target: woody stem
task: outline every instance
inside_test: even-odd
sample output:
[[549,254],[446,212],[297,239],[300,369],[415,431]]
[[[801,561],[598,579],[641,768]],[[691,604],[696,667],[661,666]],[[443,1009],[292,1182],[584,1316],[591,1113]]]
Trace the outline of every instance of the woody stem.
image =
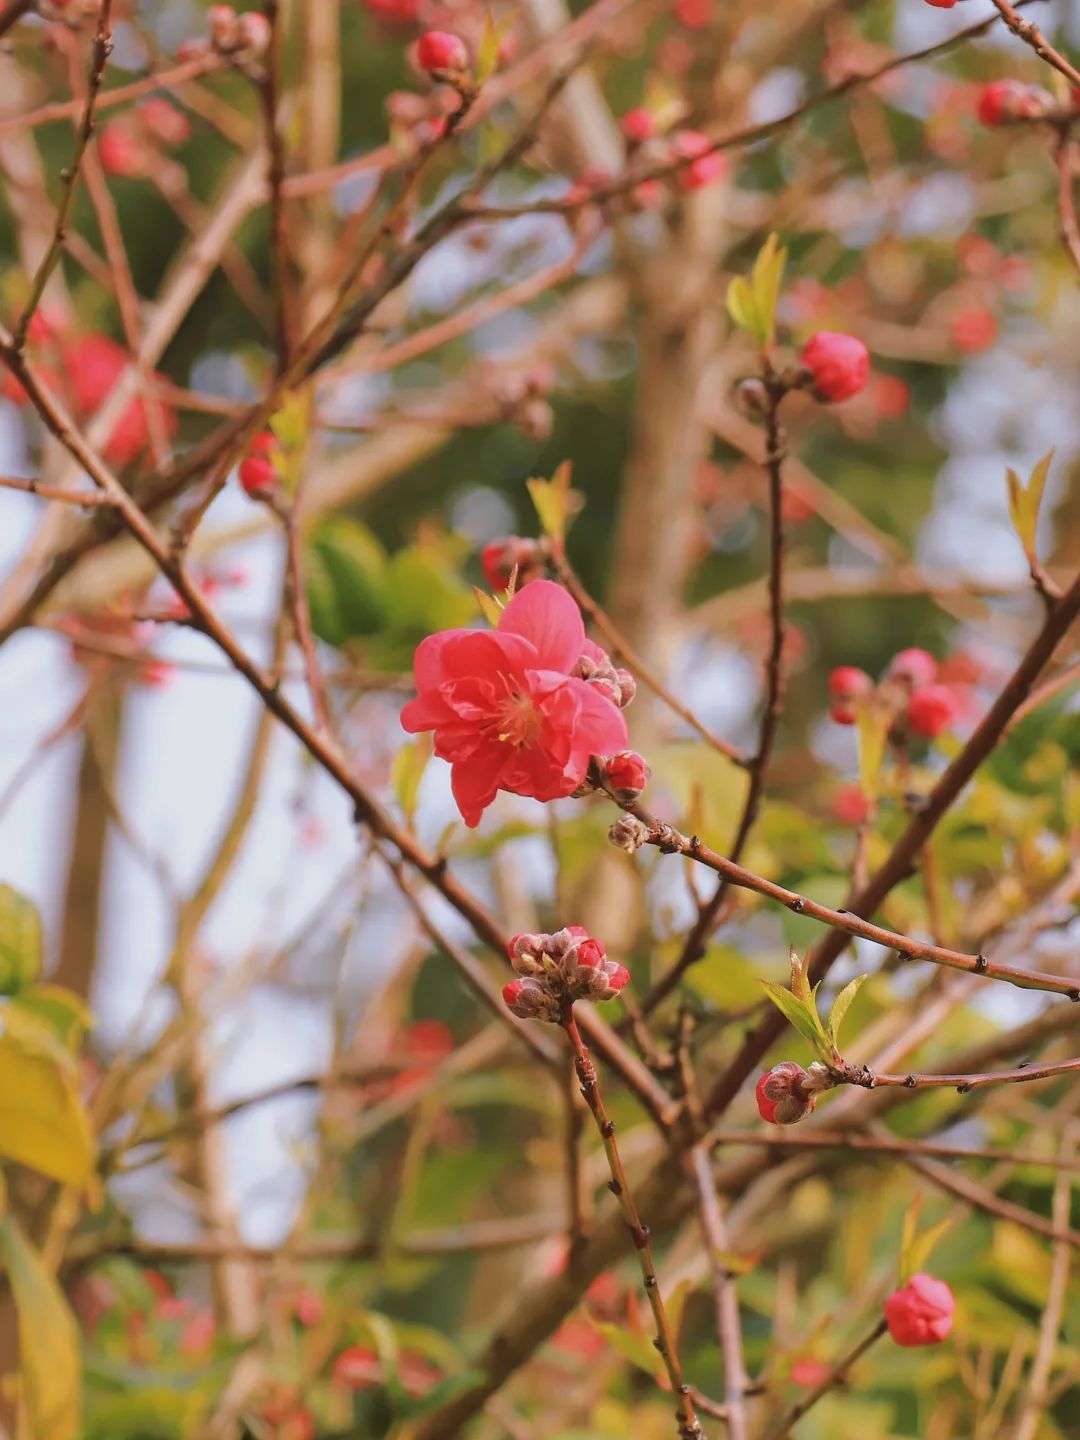
[[575,1071],[583,1097],[592,1115],[603,1144],[611,1177],[608,1187],[615,1196],[632,1239],[640,1268],[644,1287],[653,1315],[656,1334],[654,1343],[663,1361],[673,1392],[679,1400],[676,1413],[679,1440],[702,1440],[702,1431],[683,1372],[660,1289],[650,1245],[648,1228],[642,1221],[629,1186],[615,1139],[615,1125],[607,1113],[600,1090],[597,1073],[581,1037],[573,1011],[573,1001],[564,1002],[561,1022],[572,1048]]

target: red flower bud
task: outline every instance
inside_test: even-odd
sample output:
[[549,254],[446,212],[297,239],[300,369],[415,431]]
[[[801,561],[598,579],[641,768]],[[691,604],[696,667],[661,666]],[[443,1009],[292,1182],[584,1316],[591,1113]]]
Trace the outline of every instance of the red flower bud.
[[147,98],[139,107],[137,113],[145,127],[158,139],[170,146],[183,144],[191,135],[191,125],[187,116],[169,101],[161,96]]
[[795,1062],[786,1061],[779,1064],[761,1076],[756,1087],[755,1094],[759,1115],[769,1123],[783,1125],[796,1123],[812,1112],[816,1103],[816,1094],[803,1089],[810,1078],[807,1071]]
[[277,478],[277,472],[271,459],[267,455],[253,454],[246,457],[239,466],[239,478],[244,491],[252,498],[264,496],[274,489]]
[[559,1017],[559,1002],[551,991],[541,980],[530,977],[511,980],[503,987],[502,997],[509,1010],[519,1018],[545,1020],[554,1023]]
[[957,3],[957,0],[925,0],[928,4],[935,8],[942,8],[946,9],[951,8]]
[[603,943],[592,937],[586,936],[578,945],[576,955],[576,961],[579,966],[593,968],[597,968],[603,965],[606,958],[606,952]]
[[929,685],[936,679],[938,671],[938,662],[928,651],[915,647],[899,651],[890,662],[886,674],[888,679],[896,680],[915,688],[919,688]]
[[98,151],[101,164],[107,174],[120,177],[132,177],[144,172],[143,149],[138,140],[123,123],[113,120],[104,126],[98,136]]
[[987,349],[993,344],[997,334],[997,323],[993,314],[985,308],[977,308],[960,313],[953,318],[950,329],[953,341],[957,348],[966,353],[976,353]]
[[643,107],[635,107],[624,114],[620,121],[620,128],[625,138],[633,144],[641,144],[656,136],[656,122],[652,112]]
[[[628,984],[631,977],[627,968],[616,962],[608,962],[607,975],[608,989],[612,992],[616,993],[622,990]],[[601,998],[612,998],[612,995],[606,995]]]
[[331,1371],[331,1378],[334,1385],[353,1390],[363,1389],[380,1383],[382,1376],[381,1367],[378,1357],[374,1351],[366,1347],[352,1346],[341,1352],[334,1360]]
[[514,570],[518,571],[518,585],[538,576],[542,567],[541,547],[537,541],[516,536],[509,536],[493,540],[483,546],[480,553],[480,561],[486,582],[492,591],[504,590],[509,586]]
[[801,362],[811,374],[814,393],[822,402],[836,402],[846,400],[856,395],[865,387],[869,374],[869,356],[865,345],[855,337],[841,332],[819,331],[812,335],[803,347],[801,354]]
[[430,73],[448,72],[457,73],[465,71],[468,66],[468,52],[464,43],[458,36],[438,30],[426,32],[417,42],[416,57],[420,67]]
[[648,783],[651,773],[649,765],[639,753],[627,750],[601,760],[601,769],[605,783],[619,801],[626,802],[637,798]]
[[684,191],[692,191],[716,182],[721,179],[728,166],[724,153],[711,149],[713,142],[704,133],[693,130],[680,130],[672,138],[672,147],[677,157],[694,157],[691,164],[682,167],[677,173],[678,184]]
[[865,671],[853,666],[841,666],[833,669],[828,680],[829,695],[835,699],[855,699],[869,694],[874,688],[872,679]]
[[956,694],[945,685],[933,684],[915,691],[909,700],[906,715],[908,727],[918,735],[933,738],[948,729],[958,718],[960,708]]
[[922,1346],[941,1342],[949,1335],[953,1327],[955,1299],[948,1284],[929,1275],[921,1273],[913,1276],[904,1287],[892,1293],[886,1300],[884,1306],[885,1317],[890,1336],[897,1344],[907,1347]]

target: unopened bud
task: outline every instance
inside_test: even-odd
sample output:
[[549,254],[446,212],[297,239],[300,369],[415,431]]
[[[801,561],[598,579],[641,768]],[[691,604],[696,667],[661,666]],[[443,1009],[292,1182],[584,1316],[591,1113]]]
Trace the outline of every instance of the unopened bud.
[[510,1011],[521,1019],[536,1019],[554,1023],[559,1019],[559,1007],[558,1002],[544,983],[534,978],[526,977],[510,981],[502,988],[503,999]]
[[757,1084],[755,1094],[760,1117],[771,1124],[784,1125],[796,1123],[812,1112],[817,1101],[813,1078],[796,1062],[784,1061],[763,1074]]
[[626,750],[609,757],[601,757],[598,762],[602,782],[619,803],[627,803],[638,798],[648,782],[651,772],[649,765],[638,752]]
[[550,937],[544,934],[520,933],[513,936],[508,944],[508,954],[515,971],[522,975],[536,975],[544,972],[544,958]]
[[762,418],[767,412],[769,403],[768,391],[762,380],[755,377],[746,377],[735,386],[735,400],[743,414],[752,419]]

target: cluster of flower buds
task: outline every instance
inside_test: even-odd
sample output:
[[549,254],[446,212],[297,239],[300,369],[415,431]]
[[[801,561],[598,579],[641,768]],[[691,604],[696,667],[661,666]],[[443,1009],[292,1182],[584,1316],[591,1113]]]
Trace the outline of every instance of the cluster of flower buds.
[[574,1000],[604,1001],[614,998],[629,981],[629,972],[621,965],[608,959],[603,944],[580,926],[574,925],[551,934],[517,934],[508,944],[509,957],[518,977],[503,987],[503,998],[509,1009],[519,1017],[559,1023]]
[[1045,89],[1010,79],[1000,79],[987,84],[980,89],[976,105],[976,116],[983,125],[992,128],[1011,122],[1044,119],[1056,112],[1055,98]]
[[858,704],[874,693],[897,715],[897,726],[916,736],[932,739],[952,727],[964,711],[964,698],[956,687],[941,681],[938,661],[924,649],[913,647],[902,651],[893,657],[881,682],[877,686],[869,675],[857,667],[841,666],[832,671],[829,678],[830,716],[837,723],[850,726],[856,722]]
[[262,431],[250,441],[249,452],[239,466],[240,484],[251,499],[264,499],[275,491],[278,481],[278,471],[273,459],[278,447],[278,442],[271,431]]
[[628,670],[614,665],[610,657],[601,647],[586,639],[586,649],[571,673],[597,688],[620,708],[626,708],[632,701],[636,693],[636,681]]
[[517,588],[543,575],[545,564],[545,554],[543,544],[535,539],[516,536],[508,536],[492,540],[483,546],[480,553],[480,561],[485,579],[492,591],[507,590],[515,571]]
[[885,1317],[889,1333],[894,1342],[904,1347],[915,1347],[939,1343],[948,1337],[953,1327],[956,1302],[949,1285],[923,1272],[912,1276],[908,1283],[887,1297],[884,1306]]
[[784,1061],[763,1074],[757,1083],[755,1095],[759,1116],[770,1124],[789,1125],[802,1120],[814,1110],[818,1094],[832,1086],[833,1081],[826,1066],[815,1060],[807,1070],[795,1062]]
[[259,11],[248,11],[238,14],[233,6],[228,4],[214,4],[209,7],[207,18],[209,35],[207,39],[188,41],[177,49],[176,58],[180,62],[198,58],[212,51],[238,59],[250,59],[262,57],[268,49],[272,38],[272,27],[266,16]]

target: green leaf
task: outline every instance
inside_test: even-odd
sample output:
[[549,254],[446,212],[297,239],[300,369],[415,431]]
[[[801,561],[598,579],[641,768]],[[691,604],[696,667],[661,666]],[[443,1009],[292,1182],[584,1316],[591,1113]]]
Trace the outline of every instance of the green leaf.
[[41,921],[37,908],[32,902],[9,885],[0,885],[0,994],[12,994],[37,979],[41,969],[43,946]]
[[90,1126],[78,1092],[78,1071],[68,1051],[64,1049],[47,1023],[38,1016],[9,1005],[2,1010],[4,1033],[0,1035],[0,1153],[63,1183],[79,1187],[85,1186],[92,1177],[95,1148]]
[[81,1432],[81,1361],[77,1326],[55,1277],[48,1271],[12,1216],[0,1218],[0,1252],[9,1280],[17,1312],[22,1389],[31,1433],[35,1440],[72,1440]]
[[386,625],[389,611],[385,593],[386,555],[379,543],[361,524],[347,517],[336,517],[321,523],[308,539],[305,558],[308,598],[313,629],[319,638],[336,647],[375,633]]
[[863,794],[870,803],[876,802],[880,794],[880,782],[892,716],[887,708],[870,702],[856,704],[856,716],[859,758],[860,782]]
[[473,592],[482,614],[492,628],[497,627],[501,614],[501,608],[496,600],[478,587],[473,586]]
[[828,1063],[832,1057],[831,1047],[821,1028],[821,1023],[816,1013],[807,1002],[796,997],[784,986],[776,982],[761,980],[760,984],[768,996],[798,1032],[812,1047],[821,1059]]
[[397,799],[410,825],[414,814],[419,787],[432,751],[431,736],[421,735],[401,746],[394,757],[391,768],[391,780]]
[[46,1025],[63,1047],[72,1052],[77,1051],[86,1032],[92,1028],[93,1014],[80,996],[67,988],[50,983],[41,983],[26,988],[9,1001],[8,1013],[25,1014]]
[[839,1034],[840,1028],[850,1006],[862,985],[869,976],[861,974],[853,978],[835,997],[826,1025],[826,1033],[834,1048],[839,1050]]
[[591,1323],[617,1352],[649,1376],[655,1378],[658,1372],[659,1360],[657,1351],[651,1340],[647,1336],[630,1332],[624,1326],[610,1322],[595,1320]]
[[482,85],[496,69],[500,47],[508,28],[508,24],[497,25],[490,10],[486,10],[481,38],[477,47],[474,75],[476,85]]

